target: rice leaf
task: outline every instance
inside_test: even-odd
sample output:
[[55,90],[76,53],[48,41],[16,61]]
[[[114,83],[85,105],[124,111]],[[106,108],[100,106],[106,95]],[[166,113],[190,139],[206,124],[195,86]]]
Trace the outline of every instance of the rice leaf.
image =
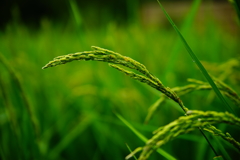
[[[185,34],[187,33],[193,23],[195,17],[197,13],[199,7],[201,3],[201,0],[194,0],[192,4],[188,14],[184,21],[182,26],[181,27],[182,33]],[[177,63],[176,62],[178,58],[180,45],[181,45],[180,39],[177,39],[173,46],[172,50],[169,57],[170,63],[167,63],[167,65],[165,71],[165,75],[171,73]]]
[[168,20],[171,24],[181,40],[185,47],[192,59],[196,64],[206,79],[212,87],[217,96],[218,96],[223,103],[227,111],[232,112],[230,113],[235,113],[233,109],[230,106],[222,95],[221,93],[214,82],[213,82],[212,78],[211,78],[206,70],[202,64],[192,50],[183,36],[180,32],[179,30],[171,18],[166,11],[162,5],[159,0],[157,0],[160,6]]
[[239,0],[229,0],[230,4],[231,2],[234,7],[238,16],[239,21],[240,19],[240,4]]
[[[144,142],[146,143],[148,140],[147,138],[138,131],[126,120],[120,115],[117,113],[114,114],[127,126],[130,130],[134,132],[134,134]],[[171,155],[165,151],[160,148],[158,148],[157,151],[159,154],[166,158],[170,160],[176,160],[176,158],[175,158]],[[139,151],[139,148],[138,149]]]

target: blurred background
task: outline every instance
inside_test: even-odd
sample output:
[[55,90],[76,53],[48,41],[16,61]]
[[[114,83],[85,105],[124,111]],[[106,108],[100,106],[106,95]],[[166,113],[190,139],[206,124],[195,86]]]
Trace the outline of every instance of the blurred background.
[[[100,0],[79,1],[75,0],[10,0],[2,0],[0,7],[0,129],[0,151],[1,159],[51,159],[68,160],[73,159],[94,160],[123,159],[130,152],[126,145],[127,143],[132,150],[145,144],[127,127],[116,117],[115,112],[121,115],[147,138],[151,137],[154,130],[173,121],[183,114],[176,104],[170,100],[160,106],[148,124],[143,124],[148,111],[148,108],[158,100],[161,94],[148,86],[133,80],[102,62],[75,62],[44,70],[40,69],[56,56],[90,50],[93,45],[109,49],[135,59],[143,64],[169,88],[188,85],[187,78],[193,78],[205,81],[201,73],[191,59],[180,40],[155,0]],[[209,73],[223,81],[239,93],[240,85],[239,43],[240,38],[239,21],[237,13],[232,4],[226,0],[197,0],[189,1],[170,0],[161,2],[180,30],[194,52],[205,66]],[[178,159],[212,159],[214,155],[201,135],[197,131],[186,135],[181,136],[163,146],[164,150]],[[209,91],[198,91],[181,97],[186,107],[190,109],[225,111],[220,101]],[[219,127],[228,132],[239,141],[239,129],[221,124]],[[231,145],[223,143],[231,158],[239,154]],[[155,153],[149,159],[166,159],[160,155]],[[235,104],[228,100],[233,109],[239,113],[239,108]]]

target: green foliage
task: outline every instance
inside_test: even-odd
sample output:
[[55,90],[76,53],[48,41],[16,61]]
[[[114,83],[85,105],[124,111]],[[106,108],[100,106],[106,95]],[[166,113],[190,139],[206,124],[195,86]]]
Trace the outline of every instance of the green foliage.
[[[84,15],[79,16],[75,1],[71,1],[71,7],[76,23],[71,22],[67,24],[53,24],[44,18],[41,22],[41,30],[35,31],[16,23],[9,24],[4,32],[0,33],[0,135],[0,153],[1,159],[80,159],[117,159],[130,158],[134,155],[151,155],[150,159],[159,159],[165,157],[169,159],[233,159],[239,155],[239,117],[225,112],[222,102],[217,99],[213,93],[211,87],[196,70],[193,63],[188,63],[188,57],[173,31],[163,26],[157,26],[152,28],[142,27],[140,20],[135,24],[131,24],[123,28],[118,26],[113,22],[100,27],[96,30],[90,30],[82,20]],[[186,31],[191,42],[192,49],[197,52],[199,58],[220,91],[235,111],[239,114],[239,68],[239,37],[227,31],[209,17],[202,25],[207,27],[201,30],[200,26],[195,24],[192,18],[184,24],[182,29]],[[201,134],[194,131],[200,126],[220,156],[215,157]],[[75,61],[63,66],[44,70],[39,69],[53,57],[57,57],[48,66]],[[92,45],[102,46],[113,51],[95,47],[90,51],[64,55],[68,53],[87,50]],[[180,106],[189,108],[187,116],[183,116],[183,112]],[[109,63],[110,67],[104,63],[92,62],[86,62],[82,60],[95,61],[103,61]],[[133,149],[138,148],[129,154],[126,143]],[[175,52],[178,56],[171,58],[169,52]],[[115,71],[112,67],[127,75],[126,77]],[[191,16],[195,17],[196,8],[191,11]],[[141,83],[130,80],[131,77]],[[145,153],[146,148],[151,152]],[[124,53],[126,56],[115,53]],[[195,7],[200,4],[196,2]],[[157,128],[159,129],[152,135]]]
[[229,0],[230,4],[231,2],[234,7],[238,16],[239,21],[240,19],[240,2],[236,0]]
[[205,112],[197,111],[188,111],[188,116],[181,117],[178,119],[165,126],[159,128],[158,130],[154,131],[154,136],[150,139],[149,139],[140,156],[139,159],[144,160],[142,159],[147,159],[153,151],[157,148],[159,148],[166,143],[173,139],[182,134],[184,134],[199,128],[200,127],[207,131],[212,133],[217,136],[219,136],[233,144],[236,148],[240,149],[240,143],[238,142],[228,134],[229,133],[223,134],[219,129],[218,131],[215,127],[211,126],[211,124],[220,123],[225,123],[232,124],[237,126],[240,125],[240,119],[231,114],[227,113],[221,113],[210,111]]
[[187,51],[191,57],[193,61],[193,63],[194,61],[206,79],[212,87],[217,96],[219,97],[225,106],[228,111],[232,113],[234,113],[234,111],[229,105],[224,98],[214,82],[213,81],[204,67],[196,55],[192,50],[183,36],[175,24],[172,20],[171,18],[167,13],[159,1],[158,2],[161,8],[169,21],[178,35],[181,40],[181,41],[184,45]]
[[[160,148],[164,144],[182,134],[185,134],[196,129],[204,130],[221,137],[225,140],[231,143],[240,150],[240,143],[235,140],[229,133],[224,134],[219,130],[215,128],[212,124],[221,123],[226,123],[238,126],[240,126],[240,119],[231,114],[227,113],[210,112],[210,111],[205,112],[192,110],[190,111],[185,107],[182,102],[178,96],[175,92],[179,92],[185,94],[195,90],[201,90],[212,89],[212,87],[206,83],[196,80],[189,80],[196,83],[199,85],[190,85],[182,87],[178,87],[172,90],[169,88],[164,86],[160,80],[154,76],[148,71],[144,65],[130,58],[109,50],[98,47],[93,46],[94,51],[87,51],[55,57],[53,61],[51,61],[42,68],[44,69],[71,62],[75,60],[86,61],[90,60],[108,62],[110,66],[124,73],[128,76],[143,83],[145,83],[163,93],[167,97],[178,103],[183,110],[186,114],[186,116],[182,117],[175,121],[165,126],[160,128],[153,133],[155,134],[152,138],[148,140],[144,148],[138,148],[126,158],[129,158],[141,150],[143,150],[139,158],[141,160],[149,159],[148,158],[152,153],[156,149]],[[221,81],[217,80],[216,81],[219,86],[219,89],[223,91],[227,95],[239,106],[240,98],[235,91],[234,91]],[[147,139],[138,132],[125,120],[121,116],[117,114],[117,115],[138,137],[144,141]],[[156,109],[156,106],[163,102],[164,99],[159,99],[150,111],[150,113],[147,117],[147,122]],[[143,74],[144,75],[140,75],[128,70],[124,69],[119,66],[123,66],[128,68],[133,69]],[[168,156],[164,152],[163,156]]]
[[[144,142],[146,143],[149,140],[145,137],[138,131],[127,121],[120,115],[116,113],[116,115],[129,129],[133,131],[136,136]],[[157,152],[167,159],[172,160],[174,160],[177,159],[167,153],[163,150],[160,148],[155,149],[157,150]],[[142,148],[140,147],[136,149],[135,148],[134,152],[130,152],[132,153],[125,158],[128,159],[132,157],[136,158],[135,157],[135,153],[136,153],[142,150]]]

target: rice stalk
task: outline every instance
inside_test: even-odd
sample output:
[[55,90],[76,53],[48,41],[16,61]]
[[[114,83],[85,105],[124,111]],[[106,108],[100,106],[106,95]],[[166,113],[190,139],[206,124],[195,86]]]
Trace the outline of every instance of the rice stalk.
[[[229,104],[227,102],[219,90],[216,85],[211,78],[207,71],[202,64],[198,58],[194,53],[181,33],[178,28],[173,21],[166,11],[162,5],[159,0],[157,0],[158,3],[160,7],[163,11],[166,17],[178,35],[183,44],[191,58],[192,58],[193,62],[195,62],[198,67],[199,68],[201,72],[209,83],[220,100],[221,100],[224,105],[225,109],[230,112],[236,114]],[[199,129],[202,134],[205,138],[213,152],[214,152],[217,157],[218,155],[217,153],[210,142],[202,130],[202,129],[200,126]]]
[[[204,82],[195,80],[196,84],[192,84],[187,86],[181,87],[177,87],[174,89],[170,89],[169,87],[165,87],[159,79],[150,73],[144,65],[130,58],[109,50],[94,46],[92,47],[94,51],[89,51],[79,52],[72,54],[65,55],[56,57],[51,61],[45,65],[42,69],[44,69],[67,63],[75,60],[84,61],[97,61],[108,62],[110,67],[112,67],[132,78],[143,83],[145,83],[163,93],[165,97],[167,97],[178,103],[183,110],[186,114],[185,118],[181,117],[179,120],[175,121],[164,127],[163,126],[163,131],[167,130],[168,132],[171,128],[171,126],[178,125],[171,133],[175,133],[168,135],[167,132],[162,132],[162,129],[150,139],[146,145],[143,149],[142,153],[139,159],[143,159],[148,158],[153,151],[177,136],[191,131],[197,128],[199,129],[217,156],[216,152],[211,144],[206,137],[203,132],[203,127],[208,125],[209,126],[212,124],[226,122],[221,119],[214,119],[214,118],[218,118],[220,113],[214,112],[205,112],[208,114],[212,114],[213,118],[215,121],[210,121],[210,119],[206,119],[204,122],[202,117],[206,116],[204,112],[198,111],[191,111],[191,114],[189,114],[188,109],[184,106],[182,102],[176,93],[177,92],[184,94],[188,93],[191,91],[196,90],[211,89],[210,85]],[[222,88],[226,92],[231,94],[228,95],[236,95],[228,86],[223,83],[217,82]],[[151,114],[156,110],[157,106],[164,101],[164,98],[155,104]],[[201,116],[201,122],[196,123],[196,119],[197,115]],[[182,119],[186,120],[185,125],[181,120]],[[136,73],[133,70],[140,72],[140,74]],[[143,148],[139,148],[137,150],[139,151]],[[133,151],[131,155],[137,152]],[[164,141],[159,140],[164,138]],[[228,112],[224,114],[229,115]]]
[[[74,54],[70,54],[56,57],[51,61],[41,68],[44,69],[67,63],[76,60],[93,61],[97,61],[108,62],[110,66],[124,73],[132,78],[141,82],[145,83],[161,92],[168,97],[179,104],[179,105],[186,113],[188,109],[184,106],[184,105],[180,98],[178,97],[176,93],[172,91],[169,87],[165,87],[159,79],[151,74],[144,65],[136,61],[129,57],[124,56],[120,54],[109,50],[94,46],[91,47],[95,50],[91,51],[78,52]],[[139,72],[144,75],[142,75],[138,74],[129,70],[127,70],[119,66],[123,66],[127,68],[135,70]]]
[[[194,79],[188,79],[188,81],[196,84],[190,84],[180,87],[175,87],[171,89],[179,96],[182,96],[187,94],[191,92],[203,90],[212,90],[212,88],[209,84],[209,83]],[[232,101],[238,107],[240,107],[240,97],[237,93],[237,92],[233,90],[233,89],[223,82],[215,78],[213,78],[218,87],[220,91]],[[165,102],[167,99],[167,97],[163,95],[150,107],[149,106],[148,113],[145,119],[145,123],[148,123],[151,118],[161,104]]]
[[240,126],[240,119],[234,116],[234,115],[227,112],[223,113],[223,112],[208,111],[206,112],[194,110],[189,110],[187,114],[189,115],[187,116],[183,116],[165,126],[159,128],[155,131],[153,132],[154,136],[150,139],[148,141],[146,145],[144,146],[142,151],[138,159],[141,160],[145,160],[158,148],[180,135],[185,134],[189,132],[197,129],[202,128],[206,131],[210,132],[214,135],[219,136],[225,140],[232,144],[239,150],[240,150],[240,143],[235,140],[229,133],[224,134],[219,130],[212,126],[211,125],[219,123],[225,123],[233,125]]
[[240,151],[240,143],[233,138],[229,133],[224,133],[220,130],[213,126],[205,126],[204,130],[209,132],[213,134],[215,136],[219,136],[223,139],[229,142],[230,143],[236,148]]
[[148,108],[148,113],[145,119],[144,123],[147,124],[155,112],[161,104],[165,101],[166,97],[165,96],[161,96],[153,105]]
[[[229,86],[225,83],[212,76],[212,78],[216,84],[220,91],[222,91],[222,93],[235,103],[236,106],[240,107],[240,97],[237,93],[236,91],[235,91]],[[209,90],[213,88],[208,84],[208,83],[193,79],[188,79],[189,82],[192,82],[198,84],[195,88],[196,90],[200,90],[204,89]]]

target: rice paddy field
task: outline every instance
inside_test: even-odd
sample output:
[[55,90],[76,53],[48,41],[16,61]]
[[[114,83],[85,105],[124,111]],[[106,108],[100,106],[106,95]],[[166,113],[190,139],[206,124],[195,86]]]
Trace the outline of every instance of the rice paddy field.
[[[172,89],[178,94],[185,106],[190,110],[197,110],[205,112],[212,111],[224,114],[217,117],[224,117],[227,110],[221,100],[216,95],[194,60],[190,56],[181,38],[175,31],[157,2],[139,6],[137,13],[135,4],[130,5],[131,16],[126,23],[121,23],[116,20],[109,18],[110,14],[106,13],[98,17],[96,12],[81,12],[74,1],[70,1],[69,20],[61,23],[55,23],[46,18],[42,18],[37,28],[23,24],[17,18],[9,23],[0,32],[0,156],[2,160],[39,160],[43,159],[56,160],[108,160],[112,159],[122,160],[133,151],[139,151],[136,156],[128,157],[132,159],[139,158],[143,148],[153,136],[153,131],[172,122],[178,123],[179,117],[187,117],[175,101],[170,98],[160,99],[165,95],[149,85],[139,82],[111,67],[106,62],[92,61],[77,61],[42,70],[42,67],[55,57],[72,53],[87,51],[92,51],[91,46],[97,46],[111,50],[133,59],[146,66],[150,73],[159,79],[164,86]],[[186,3],[181,11],[179,3],[163,3],[163,6],[170,15],[189,46],[208,72],[219,86],[226,89],[220,89],[228,105],[232,107],[234,117],[216,121],[213,116],[205,122],[199,122],[204,117],[198,117],[197,124],[203,128],[206,138],[201,133],[197,127],[181,128],[165,132],[165,136],[159,138],[157,143],[150,147],[154,148],[150,156],[146,158],[151,160],[158,159],[200,160],[207,159],[238,159],[240,155],[240,124],[239,115],[240,99],[238,95],[240,91],[240,32],[238,15],[239,11],[230,2],[218,3],[211,1],[203,2],[197,0]],[[190,85],[196,88],[187,93],[177,92],[179,88]],[[204,130],[204,125],[208,122],[218,129],[218,133],[210,129]],[[217,154],[211,149],[206,139],[208,139]],[[158,150],[154,147],[163,144]],[[170,139],[166,137],[175,133]],[[218,10],[218,5],[223,7]]]

